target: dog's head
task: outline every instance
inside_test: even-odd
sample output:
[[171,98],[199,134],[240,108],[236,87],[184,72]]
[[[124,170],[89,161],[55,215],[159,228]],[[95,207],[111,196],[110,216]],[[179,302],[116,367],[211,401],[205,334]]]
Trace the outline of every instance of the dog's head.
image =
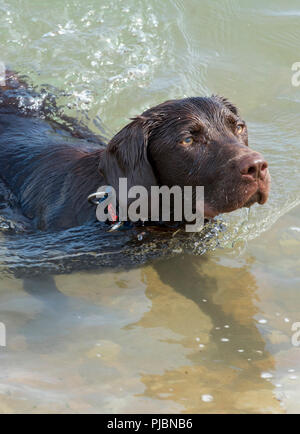
[[248,207],[257,202],[262,205],[267,201],[270,185],[270,177],[267,163],[260,153],[248,148],[248,136],[246,124],[240,117],[236,107],[222,97],[214,96],[208,98],[199,97],[168,101],[144,112],[113,137],[100,164],[100,171],[104,174],[106,182],[118,190],[118,181],[120,177],[127,177],[129,188],[134,185],[142,185],[149,189],[152,185],[181,186],[203,186],[205,195],[205,217],[213,217],[221,213],[230,212],[242,207]]

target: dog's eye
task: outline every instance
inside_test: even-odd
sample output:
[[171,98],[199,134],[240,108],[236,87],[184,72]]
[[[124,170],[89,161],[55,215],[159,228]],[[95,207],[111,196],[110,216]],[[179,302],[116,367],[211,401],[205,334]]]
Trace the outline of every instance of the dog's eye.
[[188,146],[192,144],[194,140],[192,137],[189,137],[185,138],[185,139],[181,141],[181,144],[185,146]]
[[236,127],[236,133],[238,134],[242,134],[245,128],[246,127],[242,124],[238,124]]

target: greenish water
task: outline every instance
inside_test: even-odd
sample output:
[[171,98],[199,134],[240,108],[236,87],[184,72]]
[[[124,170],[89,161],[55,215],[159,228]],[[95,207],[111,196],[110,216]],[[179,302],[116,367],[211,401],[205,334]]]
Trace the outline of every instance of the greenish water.
[[[79,118],[97,133],[98,125],[94,120],[100,118],[109,134],[114,133],[132,117],[146,108],[170,98],[217,93],[227,97],[237,104],[248,123],[250,145],[264,154],[269,162],[272,178],[272,190],[269,202],[263,207],[253,206],[249,215],[243,210],[226,217],[230,230],[220,240],[220,248],[203,256],[179,256],[125,272],[83,273],[32,279],[17,279],[2,274],[0,284],[0,321],[7,326],[7,348],[0,347],[0,412],[300,412],[300,348],[292,345],[292,324],[300,321],[299,269],[300,235],[300,175],[299,171],[300,143],[299,105],[300,87],[292,87],[292,63],[299,61],[300,11],[299,1],[241,1],[236,0],[92,1],[0,1],[0,32],[1,60],[14,69],[29,76],[35,86],[51,86],[65,112]],[[7,259],[2,250],[1,264]]]

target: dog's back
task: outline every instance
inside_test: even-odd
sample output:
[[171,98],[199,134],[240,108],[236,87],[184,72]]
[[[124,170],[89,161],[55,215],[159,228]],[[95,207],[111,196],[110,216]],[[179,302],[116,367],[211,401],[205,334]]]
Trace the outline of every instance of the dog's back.
[[[84,223],[90,219],[95,219],[95,213],[93,207],[87,205],[87,195],[97,189],[101,183],[102,179],[98,172],[98,161],[97,154],[101,151],[98,144],[75,137],[59,124],[42,118],[34,112],[26,112],[19,105],[15,97],[19,90],[21,94],[25,92],[23,87],[11,89],[6,86],[0,93],[0,178],[16,198],[23,213],[27,218],[32,220],[33,225],[41,229],[65,228]],[[59,220],[63,214],[63,221]]]

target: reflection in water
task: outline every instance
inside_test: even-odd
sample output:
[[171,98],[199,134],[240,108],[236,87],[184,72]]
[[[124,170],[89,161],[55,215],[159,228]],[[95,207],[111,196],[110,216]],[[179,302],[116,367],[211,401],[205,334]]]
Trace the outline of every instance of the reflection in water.
[[[157,412],[258,411],[280,412],[279,402],[274,398],[272,382],[260,377],[263,372],[272,373],[275,368],[273,358],[265,348],[265,340],[257,328],[253,318],[259,312],[256,283],[250,269],[251,263],[244,265],[235,261],[223,266],[214,258],[197,258],[187,256],[157,263],[153,266],[121,273],[73,274],[66,281],[64,276],[28,279],[19,282],[19,289],[9,292],[10,279],[5,280],[1,319],[5,321],[9,330],[8,349],[0,355],[1,365],[0,388],[2,407],[14,411],[58,411],[115,412],[150,411]],[[212,396],[213,402],[203,402],[204,395]]]
[[[255,279],[247,267],[225,267],[212,261],[190,257],[184,257],[156,264],[155,269],[147,268],[144,272],[148,282],[146,293],[152,302],[152,309],[136,324],[145,328],[160,327],[170,330],[177,335],[176,340],[165,338],[164,342],[180,344],[188,350],[187,363],[167,370],[162,375],[143,375],[142,380],[147,387],[143,395],[162,400],[173,400],[182,405],[186,412],[227,411],[261,411],[280,411],[279,402],[275,400],[273,393],[273,385],[261,377],[262,372],[272,372],[274,368],[274,359],[265,349],[265,342],[258,330],[253,317],[258,311]],[[210,403],[203,402],[203,395],[210,395],[214,400]]]

